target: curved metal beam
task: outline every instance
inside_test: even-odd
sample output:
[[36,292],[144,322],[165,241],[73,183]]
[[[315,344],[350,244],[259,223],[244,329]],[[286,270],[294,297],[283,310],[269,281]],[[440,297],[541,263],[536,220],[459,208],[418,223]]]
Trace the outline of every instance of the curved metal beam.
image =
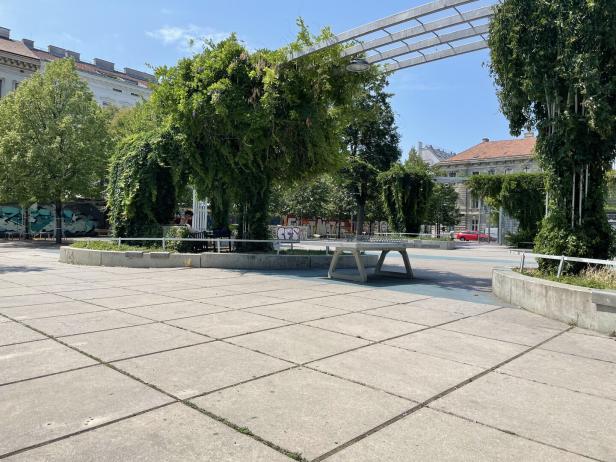
[[342,52],[342,56],[351,56],[404,40],[420,36],[424,34],[434,32],[473,21],[493,17],[493,6],[488,6],[460,14],[458,14],[410,28],[372,40],[349,47]]
[[477,0],[438,0],[431,3],[425,4],[391,16],[384,18],[337,35],[327,41],[292,54],[289,60],[293,60],[331,46],[382,30],[385,28],[394,26],[431,14],[476,1]]
[[489,32],[489,24],[473,27],[450,33],[437,36],[424,40],[399,47],[383,52],[378,52],[366,59],[368,63],[373,64],[412,53],[431,48],[440,45],[445,45],[455,41],[479,36]]
[[384,69],[387,72],[392,72],[411,67],[435,61],[476,51],[483,49],[488,48],[488,44],[486,40],[480,40],[482,41],[475,42],[457,47],[453,47],[448,49],[414,58],[386,65]]

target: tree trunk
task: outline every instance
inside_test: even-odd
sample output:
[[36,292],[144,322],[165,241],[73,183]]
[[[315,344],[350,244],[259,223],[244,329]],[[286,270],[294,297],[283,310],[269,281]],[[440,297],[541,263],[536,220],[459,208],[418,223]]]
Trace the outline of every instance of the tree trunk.
[[56,244],[62,244],[62,224],[63,220],[62,211],[62,201],[58,199],[55,203],[55,220],[56,224],[55,229],[55,238]]
[[25,240],[29,240],[31,239],[30,226],[30,215],[29,211],[30,207],[29,205],[25,206],[24,207],[24,238]]
[[356,232],[357,236],[360,236],[363,232],[365,217],[365,203],[358,203],[357,225],[357,229]]

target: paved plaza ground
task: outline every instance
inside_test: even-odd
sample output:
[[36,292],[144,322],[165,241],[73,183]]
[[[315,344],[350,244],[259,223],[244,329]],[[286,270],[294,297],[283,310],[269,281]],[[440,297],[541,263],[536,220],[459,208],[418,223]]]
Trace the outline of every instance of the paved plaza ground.
[[338,462],[421,461],[616,461],[616,340],[500,304],[490,293],[490,271],[495,266],[513,266],[516,259],[503,249],[409,250],[417,277],[415,281],[381,280],[365,285],[327,281],[324,272],[247,272],[206,269],[171,269],[157,270],[77,267],[58,263],[58,250],[0,243],[0,458],[12,461],[213,461],[281,461],[294,459]]

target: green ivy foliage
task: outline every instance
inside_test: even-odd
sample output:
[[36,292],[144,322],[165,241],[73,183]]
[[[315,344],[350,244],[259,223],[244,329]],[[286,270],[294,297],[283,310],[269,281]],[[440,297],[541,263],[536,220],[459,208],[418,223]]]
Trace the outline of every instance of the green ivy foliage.
[[518,236],[512,236],[513,240],[521,242],[533,242],[538,233],[541,222],[545,214],[545,175],[540,173],[516,173],[504,175],[476,175],[469,178],[468,183],[469,189],[476,195],[487,201],[492,207],[497,208],[503,207],[506,213],[519,222]]
[[109,219],[114,235],[118,237],[161,237],[161,224],[168,224],[175,215],[178,189],[184,184],[180,169],[183,144],[179,135],[171,130],[151,131],[130,136],[121,141],[111,161],[107,197]]
[[201,53],[179,61],[176,66],[157,69],[159,83],[152,97],[153,104],[171,126],[176,127],[185,136],[188,171],[200,194],[211,199],[215,209],[215,220],[220,222],[233,203],[240,212],[240,238],[266,239],[268,211],[272,184],[283,181],[290,183],[337,169],[342,161],[341,131],[349,117],[348,112],[353,97],[367,79],[373,78],[375,71],[362,75],[348,73],[345,68],[349,58],[340,58],[340,47],[332,47],[291,62],[287,60],[289,53],[326,39],[332,35],[326,30],[318,37],[312,37],[301,22],[298,40],[285,49],[276,51],[260,50],[252,53],[234,35],[219,43],[208,42]]
[[394,164],[392,168],[378,176],[378,180],[382,193],[382,201],[388,220],[394,231],[405,233],[420,233],[420,228],[426,217],[430,200],[434,186],[433,177],[429,167],[422,160],[415,156],[411,156],[408,161],[403,164],[399,163]]
[[538,133],[536,153],[546,177],[546,186],[549,193],[549,215],[542,223],[535,249],[539,252],[599,258],[607,258],[611,255],[612,235],[604,210],[605,196],[604,178],[616,154],[616,31],[616,10],[613,0],[505,0],[495,7],[495,14],[490,27],[491,69],[497,88],[501,107],[510,124],[511,133],[518,135],[526,128],[535,128]]

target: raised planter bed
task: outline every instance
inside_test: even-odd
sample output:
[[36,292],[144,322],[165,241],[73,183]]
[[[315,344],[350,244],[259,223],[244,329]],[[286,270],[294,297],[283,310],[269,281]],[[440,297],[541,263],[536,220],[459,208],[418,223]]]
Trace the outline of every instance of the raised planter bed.
[[[274,270],[283,269],[323,269],[328,268],[332,258],[332,255],[285,255],[221,253],[186,254],[165,252],[105,251],[68,247],[60,247],[60,262],[77,265],[143,268],[165,268],[182,267],[205,268]],[[346,268],[356,268],[355,262],[352,256],[344,256],[340,260],[339,267]],[[378,260],[378,255],[362,255],[365,266],[370,267],[375,267]]]
[[493,293],[498,297],[508,303],[538,314],[584,328],[595,330],[609,335],[616,332],[616,291],[602,290],[588,288],[559,283],[520,274],[508,269],[494,269],[492,279]]

